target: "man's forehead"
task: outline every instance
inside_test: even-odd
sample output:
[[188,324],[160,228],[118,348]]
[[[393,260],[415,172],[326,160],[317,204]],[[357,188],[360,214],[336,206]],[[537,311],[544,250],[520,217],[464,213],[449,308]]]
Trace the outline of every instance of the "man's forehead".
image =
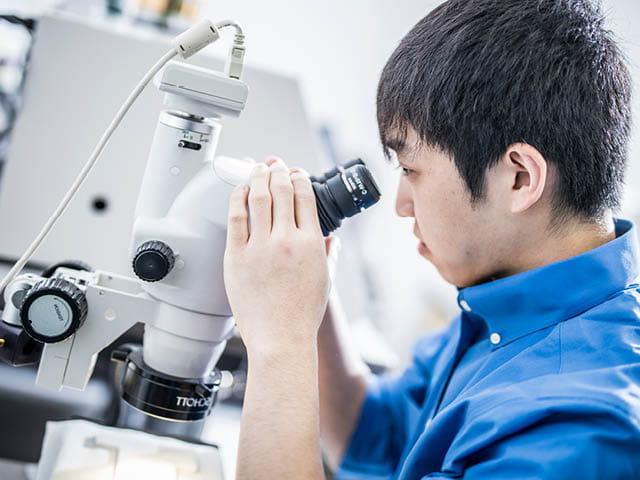
[[394,151],[397,156],[402,156],[403,162],[412,163],[415,159],[415,155],[422,143],[413,128],[407,127],[405,131],[394,130],[389,133],[385,141],[385,146]]

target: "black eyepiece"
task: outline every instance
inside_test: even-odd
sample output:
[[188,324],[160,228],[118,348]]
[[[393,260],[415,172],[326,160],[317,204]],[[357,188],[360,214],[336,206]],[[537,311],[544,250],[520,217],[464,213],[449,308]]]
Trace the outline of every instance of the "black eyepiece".
[[314,189],[321,227],[324,235],[328,235],[339,227],[343,219],[354,216],[378,202],[381,196],[380,192],[369,170],[360,158],[346,163],[327,172],[320,176],[310,178]]
[[344,163],[337,166],[330,170],[329,170],[318,176],[311,176],[310,179],[313,182],[325,183],[329,179],[342,172],[356,165],[361,165],[366,166],[363,160],[358,158]]

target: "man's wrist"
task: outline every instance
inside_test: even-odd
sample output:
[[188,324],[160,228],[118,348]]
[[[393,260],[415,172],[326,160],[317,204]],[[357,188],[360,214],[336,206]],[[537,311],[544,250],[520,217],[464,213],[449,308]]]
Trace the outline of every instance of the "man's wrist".
[[[318,329],[321,322],[321,316],[315,318],[307,316],[289,316],[285,318],[278,316],[264,316],[259,319],[252,319],[248,321],[236,318],[248,353],[257,356],[263,356],[272,357],[283,351],[298,351],[303,352],[316,345],[318,336]],[[258,320],[261,324],[259,328],[255,328]]]
[[287,369],[295,368],[299,365],[306,364],[310,362],[317,363],[317,335],[309,335],[304,337],[299,336],[295,338],[283,338],[277,341],[266,341],[257,343],[247,347],[247,352],[250,368],[274,368],[278,369],[282,368]]

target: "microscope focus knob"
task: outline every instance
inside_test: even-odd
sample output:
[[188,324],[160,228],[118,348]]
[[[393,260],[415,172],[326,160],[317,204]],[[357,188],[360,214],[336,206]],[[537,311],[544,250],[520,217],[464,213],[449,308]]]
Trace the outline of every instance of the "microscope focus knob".
[[141,279],[148,282],[155,282],[163,279],[170,273],[174,266],[175,260],[175,255],[171,248],[166,244],[160,241],[147,241],[138,247],[133,260],[133,269],[136,275]]
[[82,325],[87,317],[88,307],[86,297],[83,291],[71,282],[60,278],[50,278],[36,283],[24,297],[20,309],[20,317],[24,331],[35,340],[45,343],[54,343],[62,341],[74,334]]

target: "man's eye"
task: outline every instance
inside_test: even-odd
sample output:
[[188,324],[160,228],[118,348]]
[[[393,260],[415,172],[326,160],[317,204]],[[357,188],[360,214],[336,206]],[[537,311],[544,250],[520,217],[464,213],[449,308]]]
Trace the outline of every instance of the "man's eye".
[[413,172],[414,174],[414,170],[412,170],[406,167],[400,165],[399,168],[401,169],[403,177],[404,176],[410,176]]

